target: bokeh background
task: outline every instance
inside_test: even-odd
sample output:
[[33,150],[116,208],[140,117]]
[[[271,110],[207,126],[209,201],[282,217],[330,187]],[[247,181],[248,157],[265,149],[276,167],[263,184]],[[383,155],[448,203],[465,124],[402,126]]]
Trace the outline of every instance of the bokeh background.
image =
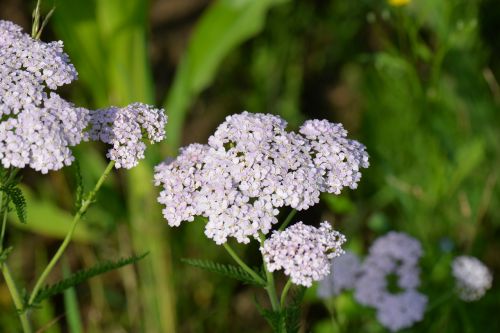
[[[178,147],[194,142],[203,143],[225,116],[245,110],[278,114],[288,120],[290,129],[296,129],[305,119],[322,118],[343,123],[352,137],[366,144],[372,166],[365,171],[358,189],[338,196],[324,196],[318,206],[297,216],[312,225],[327,219],[348,237],[348,248],[362,256],[374,239],[390,230],[404,231],[420,240],[426,252],[421,262],[422,291],[428,295],[430,304],[439,304],[427,312],[424,320],[404,332],[500,332],[500,285],[500,191],[499,187],[500,155],[500,2],[496,0],[322,0],[84,0],[60,1],[41,38],[47,41],[61,38],[81,78],[63,90],[65,96],[76,104],[93,108],[139,101],[166,107],[169,118],[167,142],[148,150],[147,160],[131,171],[113,172],[79,228],[63,262],[51,276],[52,282],[62,277],[62,267],[74,270],[105,260],[150,251],[149,256],[138,264],[96,278],[44,304],[34,315],[34,323],[44,332],[270,332],[254,307],[254,297],[265,304],[265,296],[254,288],[184,265],[180,258],[206,258],[231,263],[225,252],[204,236],[202,224],[188,223],[172,230],[163,219],[152,182],[153,166],[168,156],[176,156]],[[73,205],[74,170],[69,168],[43,176],[24,169],[24,191],[28,199],[28,225],[21,225],[12,217],[6,241],[15,248],[9,259],[18,281],[29,287],[68,229]],[[303,310],[303,332],[386,332],[375,320],[374,311],[356,304],[348,293],[325,303],[317,298],[313,287],[307,294]],[[468,304],[454,300],[438,302],[453,286],[449,265],[453,257],[460,254],[474,255],[487,264],[494,273],[494,286],[482,300]],[[105,166],[105,147],[86,144],[76,148],[87,190],[92,187]],[[30,29],[34,0],[1,0],[0,16]],[[0,332],[19,332],[18,320],[3,280],[0,284]],[[251,264],[259,265],[256,243],[238,248]],[[48,0],[43,2],[45,14],[55,2]]]

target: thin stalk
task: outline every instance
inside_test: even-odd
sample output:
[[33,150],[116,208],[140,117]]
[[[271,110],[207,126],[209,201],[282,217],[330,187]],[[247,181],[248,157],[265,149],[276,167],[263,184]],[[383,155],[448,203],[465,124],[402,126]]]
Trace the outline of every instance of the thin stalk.
[[287,294],[293,283],[292,282],[290,278],[285,285],[282,291],[280,303],[282,308],[285,306],[286,298]]
[[114,166],[115,162],[111,161],[107,166],[103,173],[92,190],[87,197],[83,202],[80,208],[74,217],[70,229],[62,243],[56,253],[51,260],[38,279],[28,301],[28,307],[32,305],[38,293],[49,274],[59,260],[69,244],[77,224],[89,207],[92,204],[97,193]]
[[9,269],[7,263],[4,262],[1,266],[2,273],[5,279],[7,286],[12,298],[18,314],[18,316],[21,322],[22,328],[24,333],[31,333],[32,331],[30,323],[26,312],[22,311],[23,307],[22,299],[14,281],[11,274]]
[[[1,265],[1,270],[6,282],[6,284],[10,293],[17,311],[22,327],[24,333],[31,333],[32,331],[31,326],[28,319],[27,314],[20,312],[23,308],[23,304],[22,299],[8,267],[7,263],[3,261],[0,265]],[[3,244],[3,239],[5,227],[5,223],[7,218],[7,208],[2,210],[4,202],[3,201],[3,195],[0,191],[0,211],[2,211],[2,218],[3,222],[2,227],[2,233],[1,237],[2,243],[0,243],[1,247]],[[2,249],[0,246],[0,250]]]
[[279,229],[279,231],[283,231],[288,225],[296,214],[297,212],[297,210],[296,209],[292,209],[282,224]]
[[[267,283],[265,288],[268,294],[271,304],[273,311],[279,311],[280,309],[280,304],[276,291],[273,273],[269,271],[268,270],[265,263],[265,261],[263,258],[263,264],[266,275],[266,277]],[[265,235],[262,233],[259,234],[260,238],[260,242],[262,246],[265,240]]]
[[257,281],[262,284],[266,284],[267,282],[258,274],[256,272],[243,262],[243,261],[236,253],[228,243],[224,243],[223,245],[226,250],[231,256],[240,266],[243,269],[249,274]]
[[[5,233],[7,217],[7,208],[6,206],[2,219],[2,224],[0,238],[0,253],[3,249],[3,242]],[[0,191],[0,211],[2,211],[3,205],[3,193],[4,192]]]

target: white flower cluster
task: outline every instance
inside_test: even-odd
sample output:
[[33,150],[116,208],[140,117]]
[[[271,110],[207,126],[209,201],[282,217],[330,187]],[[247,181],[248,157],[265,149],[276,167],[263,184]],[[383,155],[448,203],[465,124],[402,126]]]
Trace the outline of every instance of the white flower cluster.
[[272,272],[277,270],[284,269],[284,273],[290,277],[293,283],[307,287],[311,286],[313,281],[319,281],[329,274],[330,270],[330,260],[344,253],[341,247],[346,240],[345,236],[334,230],[328,222],[322,222],[319,229],[299,222],[282,231],[274,231],[271,236],[261,245],[260,250],[262,254],[268,270]]
[[339,295],[342,291],[352,289],[354,288],[361,272],[361,262],[358,256],[351,252],[347,251],[338,257],[331,260],[330,269],[330,273],[324,279],[320,281],[317,292],[319,297],[325,299]]
[[493,276],[489,270],[481,261],[474,257],[464,255],[455,258],[452,263],[452,273],[456,281],[456,286],[459,297],[465,301],[475,301],[481,298],[492,285]]
[[219,244],[226,242],[228,237],[235,237],[238,242],[247,243],[260,232],[268,233],[276,222],[279,207],[287,206],[300,210],[307,209],[319,201],[320,192],[327,191],[338,193],[343,186],[354,188],[359,180],[359,168],[368,166],[368,156],[363,145],[344,139],[345,134],[329,133],[327,128],[337,129],[342,127],[322,120],[321,132],[309,130],[309,122],[304,123],[305,135],[286,131],[286,122],[279,117],[267,114],[253,114],[245,112],[227,117],[209,139],[207,145],[193,145],[183,149],[176,160],[168,160],[156,167],[155,185],[163,185],[164,189],[160,194],[159,202],[165,205],[164,215],[170,225],[177,226],[183,221],[192,221],[197,215],[209,218],[204,233]]
[[[356,284],[355,297],[359,303],[376,308],[378,321],[393,332],[410,326],[414,323],[422,320],[427,303],[427,297],[417,291],[420,283],[418,262],[422,254],[421,245],[417,240],[403,233],[391,232],[386,235],[377,239],[371,247],[368,256],[362,264],[361,275]],[[387,278],[391,275],[396,276],[397,280],[396,292],[390,292]]]
[[84,132],[89,119],[89,110],[75,107],[58,96],[53,90],[76,79],[77,74],[67,55],[63,51],[63,42],[45,43],[34,39],[24,33],[20,27],[11,22],[0,20],[0,159],[3,166],[7,168],[11,166],[21,168],[27,165],[36,170],[46,174],[49,170],[56,170],[70,164],[74,158],[69,148],[88,138]]
[[113,146],[108,151],[106,156],[110,159],[116,162],[115,167],[129,169],[137,165],[140,159],[144,159],[144,152],[146,148],[143,138],[147,136],[151,143],[162,141],[165,136],[165,127],[167,119],[163,109],[157,109],[151,106],[140,103],[133,103],[123,108],[111,107],[97,110],[91,113],[91,121],[90,137],[94,140],[99,140]]

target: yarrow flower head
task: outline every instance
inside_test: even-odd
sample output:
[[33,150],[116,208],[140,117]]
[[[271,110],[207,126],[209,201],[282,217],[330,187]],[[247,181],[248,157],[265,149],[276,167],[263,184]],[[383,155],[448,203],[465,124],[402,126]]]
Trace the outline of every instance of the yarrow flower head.
[[69,148],[88,138],[84,131],[89,119],[89,111],[83,108],[78,108],[63,99],[52,90],[69,83],[77,78],[77,72],[63,51],[62,41],[47,43],[33,39],[22,31],[20,27],[11,22],[0,20],[0,159],[3,166],[7,168],[12,166],[22,168],[28,165],[32,168],[43,173],[71,164],[74,158]]
[[[196,145],[183,149],[176,160],[168,160],[157,166],[155,178],[156,185],[163,185],[164,189],[160,194],[159,202],[165,205],[164,214],[170,225],[177,226],[183,221],[192,221],[196,215],[208,218],[205,230],[206,235],[220,244],[226,242],[228,237],[233,237],[243,243],[249,242],[251,237],[258,237],[259,232],[267,234],[278,220],[279,207],[287,206],[299,210],[307,209],[318,202],[320,193],[332,189],[324,184],[327,177],[333,183],[336,174],[343,178],[333,192],[338,193],[343,186],[355,187],[354,183],[360,180],[357,174],[360,167],[368,167],[367,156],[363,145],[359,144],[355,148],[342,150],[341,156],[337,156],[339,151],[338,146],[345,146],[345,142],[332,145],[335,140],[332,136],[329,140],[317,137],[311,138],[304,135],[286,131],[286,122],[277,115],[244,113],[228,116],[209,139],[207,145]],[[327,158],[317,163],[319,149]],[[346,178],[348,166],[352,167],[350,182]],[[325,129],[324,137],[329,136]]]
[[167,119],[163,109],[157,109],[151,106],[140,103],[133,103],[125,107],[121,108],[112,106],[108,108],[97,110],[91,113],[91,123],[90,136],[92,140],[99,140],[112,146],[108,151],[106,156],[111,160],[116,162],[115,167],[129,169],[137,165],[140,159],[144,159],[144,154],[146,146],[142,138],[147,137],[151,143],[163,141],[165,134],[165,127]]
[[319,229],[299,222],[282,231],[274,231],[270,238],[264,241],[260,249],[268,270],[272,272],[278,270],[283,269],[285,274],[288,275],[293,283],[307,287],[311,286],[313,281],[320,281],[330,273],[330,260],[344,253],[341,247],[346,240],[345,236],[334,230],[328,222],[322,222]]
[[489,270],[481,261],[474,257],[470,256],[459,256],[454,259],[452,263],[452,273],[456,281],[456,286],[459,297],[465,301],[475,301],[480,299],[492,285],[493,276]]
[[[418,262],[422,254],[421,244],[415,239],[403,233],[391,232],[386,235],[377,239],[371,247],[368,256],[363,263],[361,269],[361,277],[356,281],[355,298],[359,303],[377,308],[378,321],[393,332],[410,326],[423,318],[424,313],[428,298],[417,291],[420,283]],[[389,277],[396,277],[397,281],[395,287],[389,284]]]
[[325,299],[339,295],[342,291],[352,289],[354,288],[361,272],[361,263],[359,257],[351,252],[347,251],[338,257],[331,260],[330,269],[330,273],[324,279],[320,281],[317,292],[319,297]]

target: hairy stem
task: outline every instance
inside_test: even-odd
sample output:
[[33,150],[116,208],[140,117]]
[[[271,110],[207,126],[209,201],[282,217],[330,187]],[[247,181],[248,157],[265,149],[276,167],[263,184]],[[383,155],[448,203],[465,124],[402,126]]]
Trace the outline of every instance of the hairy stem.
[[65,238],[56,253],[52,258],[38,279],[28,301],[28,307],[32,305],[38,293],[49,274],[52,270],[61,257],[70,242],[74,232],[77,224],[94,200],[96,195],[99,190],[112,169],[115,163],[114,161],[110,161],[103,173],[99,179],[91,192],[86,197],[77,213],[75,215],[72,222],[70,229],[65,237]]
[[288,225],[292,220],[295,215],[296,215],[297,211],[296,209],[292,209],[282,224],[279,229],[279,231],[283,231]]
[[243,262],[243,261],[236,253],[228,243],[227,242],[223,244],[223,245],[226,250],[237,263],[243,269],[249,274],[257,281],[262,284],[266,284],[266,281],[258,274],[256,272]]

